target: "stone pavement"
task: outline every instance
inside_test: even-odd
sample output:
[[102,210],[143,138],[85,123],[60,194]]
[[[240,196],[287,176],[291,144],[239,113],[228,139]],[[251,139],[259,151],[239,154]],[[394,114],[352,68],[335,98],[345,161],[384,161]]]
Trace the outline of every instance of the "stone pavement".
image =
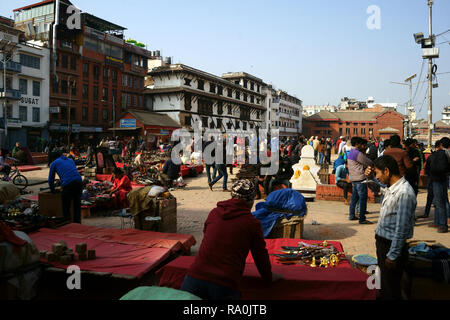
[[[308,213],[305,219],[304,232],[304,238],[311,240],[336,240],[342,242],[345,252],[350,255],[364,253],[376,255],[375,246],[374,232],[379,215],[380,204],[368,204],[369,213],[367,218],[376,224],[370,225],[359,225],[357,221],[348,221],[348,206],[342,202],[322,201],[308,202]],[[216,203],[230,198],[230,192],[222,192],[222,180],[214,186],[214,190],[210,192],[207,182],[206,174],[202,173],[199,177],[186,179],[187,185],[186,189],[172,192],[177,199],[178,207],[178,233],[189,234],[193,235],[198,242],[192,249],[193,255],[197,252],[203,237],[203,225],[210,211],[215,207]],[[435,240],[450,248],[450,233],[444,234],[439,234],[427,225],[433,221],[434,213],[432,208],[430,218],[417,221],[414,233],[414,240]],[[120,228],[120,219],[116,217],[92,217],[83,220],[82,224],[110,228]],[[36,180],[47,179],[48,169],[43,166],[43,170],[24,173],[28,178]],[[418,196],[417,216],[423,214],[426,198],[426,190],[421,190]],[[39,188],[48,187],[48,184],[28,188],[39,193]],[[228,185],[230,189],[231,176],[229,176]],[[312,225],[313,220],[321,225]],[[235,173],[239,170],[234,169]]]

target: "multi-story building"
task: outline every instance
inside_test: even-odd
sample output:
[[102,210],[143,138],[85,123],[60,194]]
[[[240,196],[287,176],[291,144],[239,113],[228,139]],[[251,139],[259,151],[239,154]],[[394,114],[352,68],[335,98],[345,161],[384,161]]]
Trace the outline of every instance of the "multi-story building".
[[[147,69],[147,62],[150,52],[142,48],[124,42],[124,32],[125,28],[90,14],[82,12],[80,16],[80,29],[69,30],[67,26],[67,6],[71,4],[69,0],[61,1],[60,14],[61,18],[59,22],[55,22],[55,1],[44,1],[14,10],[15,14],[15,27],[24,31],[27,37],[39,41],[52,50],[50,68],[51,79],[50,100],[50,123],[49,128],[52,137],[62,142],[78,140],[85,142],[89,136],[99,134],[109,134],[108,128],[112,127],[116,119],[129,108],[138,109],[144,109],[143,87]],[[56,41],[53,45],[53,31],[57,23]]]
[[329,137],[336,139],[341,136],[351,137],[356,136],[362,137],[367,139],[374,138],[380,138],[384,139],[396,133],[403,138],[403,124],[404,116],[392,110],[385,110],[381,112],[355,111],[342,111],[333,113],[326,111],[322,111],[305,119],[303,134],[308,137],[310,136]]
[[271,128],[275,129],[279,129],[280,137],[285,137],[298,136],[302,131],[302,101],[297,98],[292,96],[281,90],[278,90],[272,98],[271,110],[270,111],[272,116],[271,119]]
[[359,110],[363,109],[367,107],[367,103],[365,102],[359,101],[355,99],[351,98],[346,97],[342,98],[340,103],[339,105],[339,109],[342,110]]
[[303,116],[308,117],[320,112],[321,111],[337,112],[337,107],[333,105],[328,105],[330,104],[327,105],[313,105],[303,106],[303,113],[302,111]]
[[151,84],[146,91],[146,106],[148,110],[167,114],[183,127],[192,130],[194,122],[200,121],[203,128],[226,130],[242,130],[246,131],[265,127],[265,96],[262,92],[263,81],[246,73],[227,73],[221,77],[181,64],[165,64],[149,71],[149,78],[147,82]]
[[450,125],[450,106],[448,106],[444,108],[442,112],[442,120],[445,124]]
[[[5,147],[10,148],[18,141],[24,146],[28,146],[33,151],[41,151],[40,139],[48,140],[48,132],[47,128],[48,118],[48,110],[49,102],[48,98],[49,82],[49,52],[48,48],[38,46],[29,42],[24,42],[24,36],[22,32],[13,28],[14,21],[6,18],[0,18],[0,41],[5,42],[9,42],[14,48],[10,53],[9,61],[6,64],[6,99],[1,101],[6,103],[7,125],[7,139]],[[2,142],[4,142],[5,129],[5,124],[2,107],[2,117],[0,126],[3,130]],[[3,91],[3,62],[0,62],[1,76],[0,92]],[[0,59],[3,60],[3,54]]]

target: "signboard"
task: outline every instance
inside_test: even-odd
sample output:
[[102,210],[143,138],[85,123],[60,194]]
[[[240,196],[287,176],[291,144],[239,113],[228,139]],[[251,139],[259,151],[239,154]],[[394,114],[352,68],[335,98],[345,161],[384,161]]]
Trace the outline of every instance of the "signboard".
[[169,130],[163,130],[161,129],[160,133],[165,135],[169,135],[170,131],[169,133]]
[[137,127],[136,123],[136,119],[121,119],[120,122],[120,128],[130,128]]
[[49,107],[49,113],[54,114],[59,114],[60,112],[60,107]]
[[72,127],[72,133],[80,133],[80,129],[81,125],[79,124],[73,124]]
[[22,96],[20,102],[21,104],[34,105],[39,105],[39,98],[34,98],[26,97]]

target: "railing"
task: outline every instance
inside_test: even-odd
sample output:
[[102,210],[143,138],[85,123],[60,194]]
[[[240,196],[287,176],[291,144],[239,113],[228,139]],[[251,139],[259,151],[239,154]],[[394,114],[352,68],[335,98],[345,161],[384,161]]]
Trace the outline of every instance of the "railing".
[[[7,71],[11,71],[19,73],[23,72],[22,71],[22,66],[20,63],[12,61],[8,61],[6,64],[6,69]],[[0,70],[3,71],[4,69],[4,67],[3,62],[0,62]]]
[[[19,90],[10,89],[6,89],[6,97],[7,99],[20,100],[21,98],[21,94]],[[5,98],[5,93],[3,88],[0,88],[0,98]]]

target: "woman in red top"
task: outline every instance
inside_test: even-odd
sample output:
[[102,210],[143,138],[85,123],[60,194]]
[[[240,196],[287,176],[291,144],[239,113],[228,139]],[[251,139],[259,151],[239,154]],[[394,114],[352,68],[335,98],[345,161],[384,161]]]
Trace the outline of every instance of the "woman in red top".
[[112,198],[111,205],[116,209],[128,208],[129,204],[127,197],[128,193],[132,190],[131,182],[129,178],[124,173],[121,169],[115,167],[112,178],[114,183],[112,188],[109,192]]

